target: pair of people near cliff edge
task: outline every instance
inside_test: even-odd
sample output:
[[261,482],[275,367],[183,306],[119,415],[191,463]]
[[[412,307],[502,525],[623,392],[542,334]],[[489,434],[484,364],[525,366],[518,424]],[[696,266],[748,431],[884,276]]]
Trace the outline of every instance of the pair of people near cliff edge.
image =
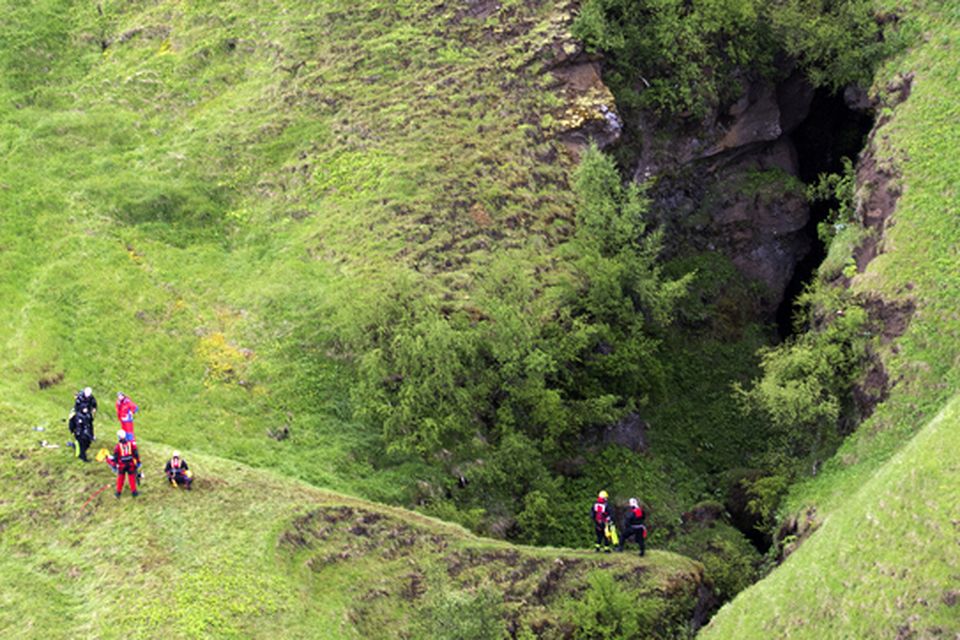
[[603,490],[598,493],[598,497],[591,510],[591,519],[594,525],[596,538],[595,551],[604,551],[609,553],[614,545],[621,552],[626,542],[631,538],[639,544],[639,556],[645,556],[645,541],[647,533],[645,522],[645,515],[636,498],[630,498],[628,510],[623,521],[622,534],[617,531],[614,520],[615,516],[608,501],[609,497],[607,491]]

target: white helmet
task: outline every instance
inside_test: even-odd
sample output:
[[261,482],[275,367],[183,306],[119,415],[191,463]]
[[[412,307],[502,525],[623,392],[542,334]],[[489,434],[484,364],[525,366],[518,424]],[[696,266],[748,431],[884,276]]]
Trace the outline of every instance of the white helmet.
[[122,429],[117,431],[117,435],[118,439],[123,440],[127,439],[126,438],[126,432]]
[[630,498],[629,501],[629,506],[632,508],[638,508],[639,504],[638,505],[638,500],[635,498]]
[[92,396],[92,388],[88,386],[89,387],[85,387],[83,391],[83,396],[88,397]]
[[172,452],[172,458],[181,458],[181,454],[180,451],[176,450]]

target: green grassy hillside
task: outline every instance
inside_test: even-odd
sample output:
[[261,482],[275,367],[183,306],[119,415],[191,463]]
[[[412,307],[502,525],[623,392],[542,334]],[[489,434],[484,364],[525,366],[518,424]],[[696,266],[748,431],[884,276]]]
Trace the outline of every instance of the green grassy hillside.
[[[755,374],[755,349],[770,340],[762,330],[720,332],[701,343],[669,330],[670,303],[690,265],[704,269],[675,311],[710,333],[751,294],[723,283],[738,277],[724,261],[656,267],[656,235],[645,228],[638,194],[622,188],[615,171],[585,208],[573,186],[575,157],[561,135],[585,123],[609,122],[612,97],[587,66],[563,69],[581,50],[569,33],[577,2],[320,1],[0,1],[0,355],[0,450],[5,492],[0,498],[0,635],[7,637],[119,637],[123,626],[149,637],[457,637],[483,634],[436,626],[439,620],[561,638],[617,628],[622,635],[684,636],[708,607],[710,585],[725,598],[754,576],[759,556],[724,519],[701,526],[680,519],[696,502],[724,494],[709,481],[748,461],[766,433],[736,414],[727,381]],[[950,562],[955,562],[956,466],[938,453],[956,448],[956,392],[960,367],[957,182],[957,2],[916,2],[902,16],[905,33],[921,32],[918,44],[884,66],[874,90],[914,72],[910,99],[883,109],[874,158],[896,169],[901,200],[875,259],[850,282],[855,294],[916,308],[902,338],[874,340],[894,387],[890,397],[820,472],[787,496],[791,511],[815,507],[822,526],[788,562],[726,609],[709,632],[719,637],[954,631]],[[112,479],[102,466],[84,467],[69,457],[63,420],[76,389],[90,383],[101,397],[100,439],[110,440],[112,395],[122,389],[141,405],[137,427],[151,474],[142,499],[86,498]],[[585,507],[602,486],[619,502],[638,494],[651,506],[653,541],[695,555],[709,549],[704,565],[658,550],[646,561],[494,542],[429,517],[364,500],[414,507],[492,534],[538,543],[589,541]],[[656,422],[647,454],[594,444],[602,428],[635,411]],[[156,478],[163,457],[173,447],[185,450],[201,476],[193,494],[171,491]],[[591,224],[598,239],[640,235],[599,249],[577,235]],[[784,616],[787,585],[804,614]],[[864,536],[862,523],[873,522],[882,538]],[[808,584],[794,593],[792,575]]]
[[[476,267],[489,261],[493,248],[513,248],[525,270],[546,259],[537,253],[571,208],[564,164],[540,162],[557,148],[526,123],[563,108],[563,101],[543,88],[554,81],[541,71],[544,61],[564,54],[561,41],[565,20],[562,6],[515,3],[492,17],[433,3],[255,3],[88,3],[61,1],[4,6],[10,17],[0,33],[0,65],[5,69],[0,105],[4,154],[0,164],[3,355],[18,393],[36,392],[39,381],[57,382],[41,394],[65,406],[74,387],[93,383],[102,397],[122,388],[141,403],[143,433],[170,443],[275,468],[311,482],[403,502],[410,485],[369,465],[379,432],[354,421],[344,369],[353,359],[349,341],[376,324],[402,281],[428,297],[446,295],[459,304],[468,297]],[[281,442],[265,436],[286,429],[291,436]]]
[[[130,630],[142,637],[444,637],[434,620],[450,621],[453,638],[460,633],[450,613],[562,638],[618,603],[628,629],[640,623],[666,638],[685,634],[705,591],[701,565],[662,551],[645,561],[547,549],[518,548],[472,536],[460,528],[311,486],[402,504],[439,502],[457,479],[441,461],[390,452],[376,424],[355,419],[350,390],[360,355],[353,348],[406,321],[408,301],[421,300],[440,319],[455,313],[484,315],[474,302],[533,297],[557,261],[550,249],[570,232],[575,200],[567,182],[573,159],[551,134],[594,116],[589,100],[570,107],[562,83],[546,69],[577,51],[566,32],[572,14],[565,3],[512,2],[455,6],[441,2],[50,2],[5,2],[0,37],[0,355],[4,361],[2,439],[6,494],[0,500],[3,637],[120,637]],[[108,490],[83,508],[86,499],[111,479],[105,468],[71,460],[63,421],[76,388],[92,384],[101,401],[100,438],[110,440],[112,394],[122,389],[141,405],[136,428],[152,473],[141,499],[115,502]],[[628,477],[618,470],[622,498],[642,487],[662,498],[661,518],[679,514],[698,495],[695,480],[637,460]],[[542,494],[528,526],[542,532],[559,525],[590,541],[585,511],[600,479],[583,478],[568,491],[583,499],[565,504]],[[201,477],[193,494],[172,492],[155,478],[163,457],[172,447],[183,449]],[[552,310],[535,301],[510,312],[535,322]],[[477,525],[484,511],[447,509],[446,515]],[[518,477],[534,466],[521,449]],[[40,438],[59,444],[58,450],[39,447]]]
[[[880,241],[880,254],[852,279],[851,289],[865,300],[882,300],[889,311],[879,313],[892,325],[907,328],[897,340],[882,339],[876,344],[892,385],[891,396],[877,408],[876,412],[845,444],[824,473],[796,491],[795,507],[810,499],[829,511],[833,498],[842,499],[872,475],[903,444],[946,405],[960,385],[960,325],[955,314],[960,296],[957,248],[960,237],[960,201],[956,186],[960,180],[960,165],[951,149],[959,130],[955,97],[960,95],[957,71],[960,63],[951,48],[960,34],[957,16],[958,2],[926,3],[909,14],[909,25],[920,33],[922,42],[886,65],[877,78],[874,91],[882,97],[894,88],[898,94],[902,76],[912,75],[908,98],[898,106],[881,109],[882,124],[875,139],[877,165],[895,175],[888,185],[874,176],[873,183],[862,185],[861,197],[868,197],[870,190],[888,189],[900,195]],[[916,311],[897,312],[898,308]]]
[[[874,154],[879,166],[896,175],[889,187],[902,195],[882,237],[880,254],[852,279],[852,291],[869,300],[883,299],[888,310],[915,308],[914,313],[882,313],[892,329],[910,322],[901,338],[876,342],[892,385],[890,396],[844,444],[822,472],[791,490],[786,513],[810,513],[821,527],[780,567],[721,611],[703,637],[949,637],[960,631],[960,615],[956,607],[958,531],[956,519],[960,503],[956,462],[960,341],[956,311],[960,297],[957,248],[960,244],[960,198],[957,193],[960,170],[953,148],[960,131],[957,107],[960,64],[954,50],[960,30],[957,2],[922,3],[908,17],[922,35],[918,44],[887,65],[876,81],[875,92],[882,97],[902,86],[901,77],[914,74],[908,100],[894,107],[883,108]],[[888,188],[877,183],[861,185],[864,190]]]
[[[607,337],[568,310],[581,297],[571,265],[579,256],[558,248],[571,236],[577,201],[569,183],[575,161],[559,135],[597,116],[612,96],[597,86],[572,92],[560,67],[580,50],[568,32],[575,7],[565,2],[508,2],[457,7],[441,2],[292,2],[90,3],[61,1],[4,4],[10,19],[0,29],[0,145],[0,286],[1,356],[9,365],[5,378],[19,404],[44,407],[37,420],[53,425],[66,412],[74,389],[91,383],[104,401],[121,389],[141,404],[141,435],[166,444],[230,458],[354,495],[421,508],[479,529],[528,541],[572,544],[590,536],[582,505],[603,485],[621,500],[640,492],[657,512],[660,537],[709,489],[683,458],[687,418],[651,457],[615,450],[584,450],[578,437],[613,420],[638,400],[599,383],[619,384],[624,364],[591,363]],[[409,401],[413,409],[397,430],[455,426],[423,452],[398,451],[382,420]],[[642,334],[633,367],[646,395],[655,393],[659,365],[648,356],[661,336]],[[546,503],[558,514],[542,525]],[[554,468],[580,469],[564,478]]]

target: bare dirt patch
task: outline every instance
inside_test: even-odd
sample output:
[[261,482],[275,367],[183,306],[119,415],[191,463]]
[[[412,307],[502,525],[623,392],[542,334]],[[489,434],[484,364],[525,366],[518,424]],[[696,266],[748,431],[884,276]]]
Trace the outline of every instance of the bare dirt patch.
[[42,390],[52,387],[63,381],[64,377],[64,373],[61,371],[43,375],[37,382],[39,389]]

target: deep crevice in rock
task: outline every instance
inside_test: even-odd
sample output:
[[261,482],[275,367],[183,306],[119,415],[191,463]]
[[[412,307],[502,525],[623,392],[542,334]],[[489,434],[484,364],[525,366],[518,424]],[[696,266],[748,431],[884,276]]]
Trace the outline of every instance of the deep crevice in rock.
[[[843,171],[843,157],[855,160],[864,147],[868,135],[873,125],[873,118],[868,112],[851,110],[841,94],[820,89],[815,92],[808,116],[790,136],[797,153],[798,167],[798,177],[806,184],[816,183],[819,175],[827,173],[839,173]],[[810,240],[810,248],[797,264],[776,312],[776,322],[781,339],[794,333],[793,318],[794,304],[797,297],[811,280],[819,266],[826,256],[826,248],[818,237],[817,226],[826,219],[830,211],[838,206],[837,201],[822,201],[810,203],[810,217],[803,231]]]

